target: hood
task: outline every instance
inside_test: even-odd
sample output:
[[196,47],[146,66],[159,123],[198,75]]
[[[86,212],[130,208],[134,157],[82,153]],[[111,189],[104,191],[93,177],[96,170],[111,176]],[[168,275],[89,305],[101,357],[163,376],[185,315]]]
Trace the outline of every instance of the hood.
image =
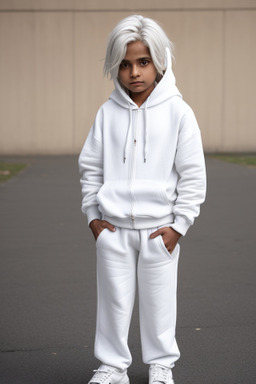
[[[165,101],[174,96],[182,97],[176,85],[176,80],[174,74],[172,70],[172,61],[170,51],[167,47],[165,59],[166,63],[166,70],[162,78],[158,83],[148,98],[145,102],[140,108],[144,108],[146,103],[148,109],[149,108],[155,106]],[[115,90],[111,94],[109,98],[121,106],[125,108],[137,109],[138,107],[135,102],[131,99],[129,95],[121,85],[117,78],[114,81],[115,86]]]
[[[172,69],[172,63],[170,51],[167,47],[165,59],[166,63],[166,70],[162,78],[156,85],[156,86],[147,99],[141,106],[140,109],[144,109],[144,162],[146,162],[147,156],[147,109],[156,106],[169,99],[175,96],[182,97],[176,85],[176,81]],[[127,152],[129,140],[131,134],[132,128],[132,111],[139,108],[136,104],[130,97],[129,95],[121,85],[117,78],[114,81],[115,87],[114,91],[110,94],[110,99],[122,107],[128,109],[129,113],[129,125],[128,123],[126,138],[124,146],[124,153],[123,160],[125,163],[127,156]]]

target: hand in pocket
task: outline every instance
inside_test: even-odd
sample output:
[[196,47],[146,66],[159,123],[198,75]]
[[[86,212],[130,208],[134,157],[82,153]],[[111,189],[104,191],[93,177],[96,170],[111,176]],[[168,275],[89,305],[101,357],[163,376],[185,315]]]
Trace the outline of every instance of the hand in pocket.
[[150,237],[152,239],[156,238],[158,236],[162,236],[165,246],[169,253],[172,253],[179,240],[181,236],[181,234],[175,231],[175,230],[170,227],[164,227],[160,228],[151,234]]
[[107,228],[108,229],[113,232],[116,230],[114,226],[110,223],[108,221],[96,219],[91,221],[89,226],[93,233],[95,239],[96,241],[98,237],[103,230]]

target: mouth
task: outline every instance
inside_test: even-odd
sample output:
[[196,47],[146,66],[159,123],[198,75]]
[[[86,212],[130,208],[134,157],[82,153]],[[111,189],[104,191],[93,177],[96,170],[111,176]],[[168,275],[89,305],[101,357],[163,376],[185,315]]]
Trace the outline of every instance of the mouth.
[[131,82],[130,85],[140,85],[144,83],[141,81],[133,81],[135,82]]

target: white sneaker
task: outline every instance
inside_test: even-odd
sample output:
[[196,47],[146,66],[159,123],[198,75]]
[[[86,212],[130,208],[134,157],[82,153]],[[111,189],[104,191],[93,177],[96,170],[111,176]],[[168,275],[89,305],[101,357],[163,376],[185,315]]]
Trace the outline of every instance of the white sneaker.
[[127,375],[127,370],[125,370],[121,371],[117,369],[107,365],[102,364],[99,368],[98,370],[94,370],[95,373],[92,378],[89,382],[88,384],[129,384],[129,379]]
[[174,384],[172,373],[171,369],[160,365],[155,364],[151,364],[149,370],[149,384]]

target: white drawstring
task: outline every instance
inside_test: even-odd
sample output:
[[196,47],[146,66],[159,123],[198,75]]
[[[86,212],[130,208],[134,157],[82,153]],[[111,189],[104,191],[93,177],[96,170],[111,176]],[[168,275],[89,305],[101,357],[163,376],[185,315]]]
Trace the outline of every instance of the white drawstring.
[[124,151],[124,156],[123,161],[125,164],[127,156],[127,151],[129,139],[130,133],[132,126],[132,108],[130,102],[129,104],[129,123],[126,136],[126,139]]
[[[129,123],[127,131],[125,144],[123,161],[124,163],[126,162],[128,146],[130,134],[132,130],[132,107],[130,103],[129,104]],[[147,105],[149,98],[148,98],[145,103],[144,112],[144,154],[144,163],[146,162],[147,158],[147,117],[148,119],[147,112]]]
[[144,163],[146,162],[147,156],[147,105],[149,98],[148,98],[145,103],[144,112]]

